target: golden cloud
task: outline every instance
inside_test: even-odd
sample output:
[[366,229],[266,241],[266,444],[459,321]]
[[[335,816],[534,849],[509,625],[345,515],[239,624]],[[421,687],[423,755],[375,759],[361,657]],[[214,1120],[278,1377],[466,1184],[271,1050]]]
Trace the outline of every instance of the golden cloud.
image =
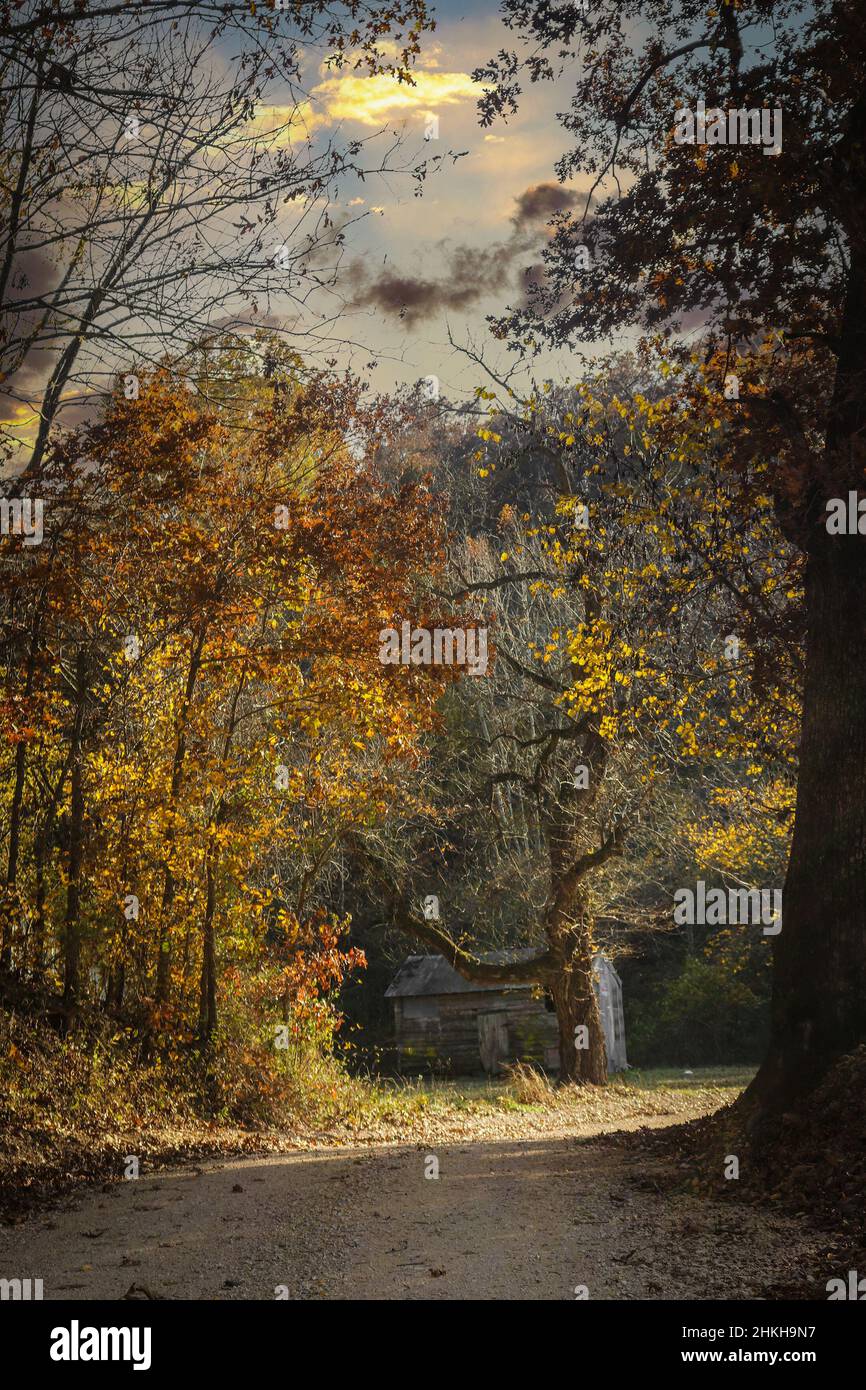
[[452,72],[416,71],[414,85],[405,84],[385,73],[367,77],[348,74],[331,77],[320,83],[310,93],[309,98],[296,106],[278,105],[260,109],[255,118],[256,133],[267,140],[270,136],[277,145],[309,139],[316,131],[343,121],[353,121],[370,128],[380,127],[391,121],[417,113],[420,118],[467,100],[477,101],[478,89],[468,73]]
[[468,73],[452,72],[417,71],[413,85],[401,83],[389,75],[364,76],[348,75],[333,77],[318,85],[311,94],[312,100],[321,105],[323,119],[329,123],[341,120],[352,120],[371,127],[378,126],[396,117],[414,112],[424,114],[464,101],[477,99],[478,88]]
[[308,139],[321,127],[329,124],[328,118],[322,113],[316,112],[307,100],[296,105],[274,105],[258,110],[254,118],[255,133],[266,141],[270,140],[276,147],[285,142],[292,143]]

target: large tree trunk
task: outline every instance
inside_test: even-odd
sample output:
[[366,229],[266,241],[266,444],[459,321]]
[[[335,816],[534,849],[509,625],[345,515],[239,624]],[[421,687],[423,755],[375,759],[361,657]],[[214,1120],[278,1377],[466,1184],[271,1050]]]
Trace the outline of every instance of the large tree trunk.
[[[569,873],[559,873],[544,927],[556,965],[549,978],[549,986],[559,1024],[560,1081],[602,1084],[607,1080],[606,1048],[598,1005],[593,985],[593,925],[587,892],[582,882],[572,882]],[[551,854],[553,868],[558,866],[558,856]]]
[[572,798],[572,804],[550,806],[544,819],[550,870],[550,894],[545,923],[545,931],[556,966],[550,978],[550,989],[558,1019],[561,1081],[603,1085],[607,1079],[606,1046],[593,982],[594,928],[587,879],[593,860],[601,857],[602,851],[580,852],[578,847],[589,839],[587,822],[596,797],[605,753],[595,735],[589,735],[585,744],[587,761],[592,765],[591,785]]
[[858,537],[831,537],[809,561],[807,583],[808,623],[803,720],[795,827],[783,900],[782,930],[773,942],[774,974],[770,1052],[750,1092],[767,1107],[785,1106],[793,1095],[813,1085],[833,1059],[866,1039],[866,544]]
[[770,1052],[748,1094],[766,1109],[779,1109],[817,1082],[835,1058],[866,1040],[866,536],[827,534],[825,507],[831,497],[847,498],[850,489],[866,497],[866,252],[861,244],[853,253],[823,471],[805,502],[803,545],[807,552],[806,593],[807,629],[802,728],[795,826],[784,894],[782,930],[774,942],[774,977]]
[[[582,951],[564,964],[561,972],[551,978],[549,986],[556,1012],[559,1031],[560,1081],[603,1085],[607,1078],[606,1048],[601,1020],[593,984],[592,955]],[[586,1047],[577,1045],[577,1028],[585,1028],[587,1043]]]

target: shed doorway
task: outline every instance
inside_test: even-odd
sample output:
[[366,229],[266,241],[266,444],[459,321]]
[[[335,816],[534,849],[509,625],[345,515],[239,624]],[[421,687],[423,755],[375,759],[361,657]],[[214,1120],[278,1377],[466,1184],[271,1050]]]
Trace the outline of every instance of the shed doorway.
[[477,1017],[479,1050],[482,1065],[485,1073],[494,1074],[502,1070],[508,1059],[508,1035],[506,1019],[502,1011],[496,1012],[479,1013]]

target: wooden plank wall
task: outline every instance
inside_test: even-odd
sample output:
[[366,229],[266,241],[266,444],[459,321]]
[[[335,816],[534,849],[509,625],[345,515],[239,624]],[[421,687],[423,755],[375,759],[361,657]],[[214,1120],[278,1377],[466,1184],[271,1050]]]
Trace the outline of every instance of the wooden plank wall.
[[479,1013],[502,1012],[506,1015],[508,1035],[508,1062],[524,1060],[549,1070],[558,1070],[558,1033],[555,1015],[545,1008],[543,1000],[512,992],[489,992],[424,997],[417,999],[398,998],[393,1001],[399,1070],[406,1075],[433,1072],[455,1075],[469,1075],[483,1072],[479,1053],[477,1017]]

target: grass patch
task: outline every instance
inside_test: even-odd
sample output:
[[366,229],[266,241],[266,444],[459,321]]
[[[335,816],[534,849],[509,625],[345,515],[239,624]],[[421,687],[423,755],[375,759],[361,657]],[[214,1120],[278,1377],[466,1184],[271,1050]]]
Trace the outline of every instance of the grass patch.
[[664,1068],[632,1069],[616,1077],[619,1084],[631,1085],[648,1090],[663,1088],[692,1091],[707,1088],[728,1088],[739,1091],[749,1085],[758,1067],[738,1065],[729,1067],[720,1066],[695,1068],[687,1072],[681,1068]]

